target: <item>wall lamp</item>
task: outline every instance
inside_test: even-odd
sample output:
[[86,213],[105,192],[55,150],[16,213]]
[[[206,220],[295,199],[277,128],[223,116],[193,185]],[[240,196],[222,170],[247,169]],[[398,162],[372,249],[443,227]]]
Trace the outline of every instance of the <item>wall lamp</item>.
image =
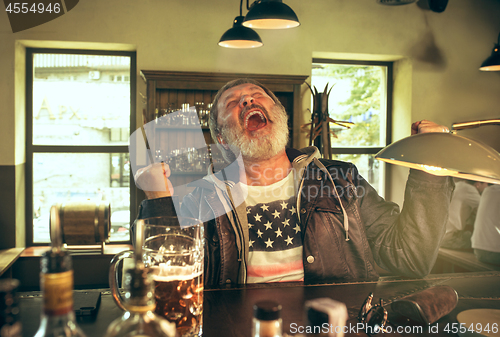
[[243,0],[240,0],[240,15],[233,20],[233,27],[226,31],[222,36],[218,44],[220,46],[228,48],[255,48],[263,45],[261,38],[252,28],[267,29],[275,29],[290,28],[299,26],[300,24],[296,15],[292,9],[280,0],[258,0],[254,2],[249,7],[249,0],[246,0],[246,6],[249,11],[245,17],[242,13]]
[[376,154],[375,158],[388,163],[420,170],[439,176],[449,176],[478,181],[500,184],[500,154],[490,146],[469,138],[457,135],[456,130],[478,127],[484,125],[500,125],[500,119],[466,122],[453,124],[451,133],[427,133],[412,135],[391,144]]
[[479,69],[482,71],[500,71],[500,34],[499,32],[498,40],[493,49],[492,52],[491,56],[489,57],[484,61]]

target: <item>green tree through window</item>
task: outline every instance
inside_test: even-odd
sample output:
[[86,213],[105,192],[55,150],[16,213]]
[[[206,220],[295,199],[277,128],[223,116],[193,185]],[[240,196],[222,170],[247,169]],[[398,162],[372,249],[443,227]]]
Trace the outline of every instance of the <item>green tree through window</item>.
[[333,87],[329,97],[329,116],[335,120],[351,122],[355,124],[349,129],[333,125],[330,126],[334,133],[331,140],[334,159],[349,161],[357,165],[360,172],[383,196],[384,192],[384,166],[373,158],[375,153],[388,144],[389,138],[387,134],[389,118],[388,103],[390,92],[388,86],[388,74],[392,69],[390,63],[354,62],[342,63],[330,60],[313,60],[311,83],[319,92],[328,84]]

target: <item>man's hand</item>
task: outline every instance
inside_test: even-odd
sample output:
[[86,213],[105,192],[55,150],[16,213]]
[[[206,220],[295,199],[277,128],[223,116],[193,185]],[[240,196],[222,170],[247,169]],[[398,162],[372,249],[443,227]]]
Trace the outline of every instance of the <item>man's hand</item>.
[[170,169],[168,165],[164,163],[155,163],[137,171],[135,177],[135,181],[138,188],[142,189],[145,193],[147,198],[150,199],[172,196],[173,192],[173,186],[168,178],[171,173]]
[[445,126],[439,125],[433,122],[426,120],[422,120],[416,122],[412,124],[411,129],[411,135],[423,133],[438,132],[448,133],[449,129]]

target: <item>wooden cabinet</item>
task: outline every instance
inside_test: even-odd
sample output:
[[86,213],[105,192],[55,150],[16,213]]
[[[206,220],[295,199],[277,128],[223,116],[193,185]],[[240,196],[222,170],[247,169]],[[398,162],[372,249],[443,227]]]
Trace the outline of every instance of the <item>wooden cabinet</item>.
[[[157,71],[143,70],[140,73],[147,85],[146,106],[143,115],[145,123],[155,120],[158,111],[169,108],[181,109],[183,104],[188,104],[192,107],[197,103],[204,103],[206,110],[219,89],[230,80],[241,78],[251,78],[258,81],[273,91],[284,106],[289,115],[290,141],[288,146],[292,146],[293,130],[299,128],[294,126],[294,115],[298,115],[300,107],[300,87],[308,76],[282,75],[272,75],[188,72]],[[153,151],[161,150],[165,144],[169,144],[169,148],[191,148],[194,144],[194,133],[200,130],[199,126],[195,128],[191,126],[192,134],[189,126],[175,125],[160,125],[155,128],[154,142],[150,140],[150,146]],[[183,185],[200,178],[207,173],[192,168],[188,170],[173,170],[171,180],[174,187]],[[206,144],[213,144],[208,127],[201,127]]]

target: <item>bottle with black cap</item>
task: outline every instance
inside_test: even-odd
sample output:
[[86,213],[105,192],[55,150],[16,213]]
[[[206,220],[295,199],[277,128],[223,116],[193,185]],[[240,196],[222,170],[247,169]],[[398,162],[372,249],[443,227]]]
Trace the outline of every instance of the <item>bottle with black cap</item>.
[[17,294],[17,290],[19,286],[19,280],[15,279],[0,279],[0,337],[22,337],[22,330],[21,321],[19,315],[19,298]]
[[62,239],[60,229],[59,217],[55,207],[53,206],[50,213],[51,240],[52,244],[52,248],[43,254],[41,260],[40,287],[43,293],[43,307],[40,325],[34,337],[84,337],[86,336],[77,324],[73,307],[73,278],[72,259],[68,252],[62,248]]
[[282,337],[282,331],[281,305],[273,301],[267,301],[261,301],[254,304],[253,309],[252,332],[252,337]]

